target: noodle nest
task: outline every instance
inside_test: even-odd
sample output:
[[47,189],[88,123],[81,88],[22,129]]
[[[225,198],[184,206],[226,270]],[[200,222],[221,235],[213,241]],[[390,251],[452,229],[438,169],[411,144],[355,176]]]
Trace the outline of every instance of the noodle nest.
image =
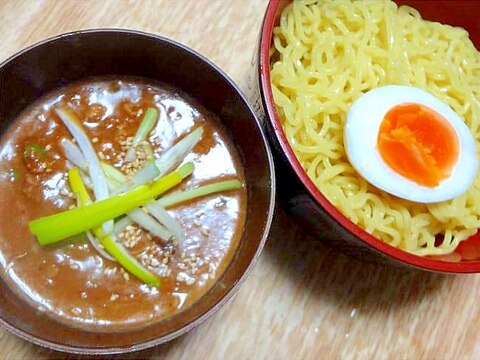
[[[302,0],[291,3],[282,12],[279,25],[274,29],[271,57],[271,85],[276,106],[286,137],[307,174],[328,200],[353,222],[374,236],[393,246],[421,256],[447,254],[453,252],[460,242],[475,234],[480,226],[480,178],[478,174],[472,186],[464,195],[449,201],[431,204],[420,204],[397,198],[372,186],[357,173],[347,159],[343,143],[343,128],[349,108],[362,94],[374,88],[392,84],[416,86],[427,91],[447,103],[466,123],[478,145],[480,138],[480,56],[465,29],[423,20],[416,9],[405,6],[398,6],[390,0],[326,0],[322,1]],[[441,244],[435,241],[439,234],[443,236]]]

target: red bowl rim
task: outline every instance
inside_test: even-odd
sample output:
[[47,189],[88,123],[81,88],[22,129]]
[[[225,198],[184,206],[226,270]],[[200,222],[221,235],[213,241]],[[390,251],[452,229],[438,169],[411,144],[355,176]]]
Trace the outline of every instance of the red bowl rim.
[[270,82],[270,64],[269,53],[271,45],[273,29],[275,25],[278,11],[282,2],[278,0],[270,0],[266,12],[262,27],[260,40],[259,63],[260,89],[264,98],[264,104],[267,114],[267,119],[271,124],[274,130],[276,140],[280,146],[294,172],[315,202],[339,223],[342,227],[369,246],[405,264],[430,271],[450,273],[471,273],[480,272],[480,261],[471,261],[451,262],[422,257],[412,254],[391,246],[368,233],[344,216],[319,190],[304,170],[289,144],[280,122],[274,103]]

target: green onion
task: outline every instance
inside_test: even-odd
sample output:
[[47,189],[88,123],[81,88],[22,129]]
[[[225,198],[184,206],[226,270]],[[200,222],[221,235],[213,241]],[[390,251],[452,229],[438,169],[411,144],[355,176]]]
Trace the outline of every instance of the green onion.
[[[114,235],[104,236],[102,229],[99,226],[93,229],[93,231],[98,239],[100,239],[101,244],[107,252],[109,254],[124,268],[133,275],[149,285],[160,286],[159,280],[156,276],[143,266],[132,256],[128,252],[121,244],[116,241]],[[82,206],[88,206],[91,202],[90,198],[77,168],[72,168],[69,172],[69,181],[73,192],[77,194],[79,201]]]
[[136,172],[131,181],[120,186],[114,193],[120,193],[126,191],[131,188],[141,185],[159,176],[163,176],[183,161],[187,155],[199,141],[203,134],[203,127],[201,126],[191,132],[170,148],[161,154],[160,157],[153,161],[147,162],[143,168]]
[[176,192],[169,195],[167,195],[156,201],[156,203],[164,207],[168,207],[173,205],[200,197],[208,195],[219,192],[238,189],[242,187],[242,183],[238,180],[225,180],[227,181],[222,181],[211,184],[201,186],[194,189]]
[[134,257],[130,255],[127,251],[122,245],[115,241],[112,235],[102,238],[101,243],[104,247],[107,252],[113,257],[129,272],[133,275],[147,284],[159,287],[160,283],[159,279],[152,273],[147,269],[140,264]]
[[9,178],[10,182],[15,182],[21,180],[21,179],[23,175],[21,171],[15,168],[12,168],[8,170],[7,175]]
[[125,157],[125,161],[130,162],[134,161],[136,158],[136,148],[147,136],[154,126],[156,122],[158,117],[158,111],[154,108],[148,108],[133,139],[132,146],[128,149]]
[[28,144],[30,145],[26,145],[23,149],[23,155],[24,159],[28,158],[33,152],[41,158],[45,158],[47,157],[47,153],[46,152],[40,145],[36,144]]
[[64,151],[65,157],[76,166],[85,171],[88,170],[88,164],[82,152],[78,146],[70,140],[63,137],[60,143]]
[[[226,180],[228,181],[223,181],[212,184],[204,185],[194,189],[176,192],[165,196],[154,202],[157,204],[164,207],[170,207],[186,201],[192,200],[196,198],[209,195],[214,193],[238,189],[242,187],[242,183],[237,180]],[[119,234],[125,227],[132,223],[132,220],[127,217],[123,217],[119,222],[115,223],[114,232],[115,234]]]
[[[169,239],[172,235],[169,231],[152,217],[140,209],[135,209],[127,212],[127,216],[142,227],[147,230],[153,235],[158,237],[162,239]],[[113,191],[123,184],[128,181],[127,177],[117,169],[109,164],[105,162],[101,162],[101,165],[107,177],[107,182],[109,182],[109,188]]]
[[77,167],[72,167],[68,172],[68,178],[71,189],[73,193],[77,195],[78,203],[82,206],[90,205],[92,202],[82,179],[79,171]]
[[37,236],[38,242],[42,245],[50,244],[61,240],[65,238],[98,226],[104,222],[112,219],[145,204],[157,196],[178,184],[187,176],[193,172],[193,163],[187,163],[175,171],[151,183],[146,184],[124,193],[116,195],[107,199],[98,201],[89,205],[48,216],[28,222],[31,233]]
[[146,213],[142,209],[138,208],[127,213],[128,218],[129,218],[135,222],[153,235],[165,240],[168,240],[172,235],[170,231],[163,225],[152,216]]
[[145,141],[145,142],[142,143],[143,146],[148,160],[152,160],[155,159],[155,154],[152,147],[149,143]]
[[133,140],[133,144],[132,147],[136,147],[146,138],[149,133],[153,128],[157,120],[158,116],[158,111],[154,108],[148,108],[145,113],[143,118]]
[[[80,120],[72,109],[66,106],[62,106],[54,109],[56,113],[60,118],[72,135],[76,141],[80,150],[83,155],[88,166],[88,170],[93,187],[94,196],[96,201],[107,199],[110,195],[107,182],[95,150],[88,136],[85,132]],[[113,230],[113,221],[109,221],[102,225],[102,226],[105,233],[111,233]]]
[[101,161],[101,166],[106,176],[110,179],[119,184],[125,183],[127,181],[127,177],[120,171],[116,168],[108,163]]
[[159,205],[154,201],[145,206],[150,214],[160,222],[176,239],[182,245],[185,241],[185,237],[181,227],[178,223],[163,207]]

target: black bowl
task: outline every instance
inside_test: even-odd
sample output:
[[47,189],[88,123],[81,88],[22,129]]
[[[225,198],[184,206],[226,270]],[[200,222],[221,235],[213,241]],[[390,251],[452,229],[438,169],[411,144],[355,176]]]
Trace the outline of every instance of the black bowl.
[[160,322],[143,328],[114,333],[105,333],[75,329],[49,318],[29,305],[15,294],[0,277],[0,324],[15,334],[37,344],[58,350],[86,354],[120,353],[144,349],[171,340],[194,327],[211,315],[232,296],[249,273],[260,253],[268,234],[273,214],[275,186],[273,161],[259,122],[254,112],[238,88],[224,73],[201,55],[182,45],[162,37],[134,31],[105,29],[101,30],[89,30],[64,34],[32,46],[0,64],[0,134],[4,133],[7,127],[25,107],[47,92],[71,82],[93,76],[139,76],[161,81],[182,90],[220,118],[241,157],[247,184],[247,216],[242,238],[230,264],[212,288],[202,297],[187,309]]

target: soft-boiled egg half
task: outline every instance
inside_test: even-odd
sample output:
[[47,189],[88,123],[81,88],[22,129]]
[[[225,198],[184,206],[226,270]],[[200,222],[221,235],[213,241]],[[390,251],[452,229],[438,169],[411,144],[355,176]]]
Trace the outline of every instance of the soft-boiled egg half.
[[392,85],[374,89],[361,96],[350,108],[344,130],[344,142],[348,158],[355,169],[371,184],[395,196],[416,202],[429,203],[452,199],[465,193],[476,177],[478,164],[474,139],[469,129],[461,118],[446,104],[427,92],[415,87]]

